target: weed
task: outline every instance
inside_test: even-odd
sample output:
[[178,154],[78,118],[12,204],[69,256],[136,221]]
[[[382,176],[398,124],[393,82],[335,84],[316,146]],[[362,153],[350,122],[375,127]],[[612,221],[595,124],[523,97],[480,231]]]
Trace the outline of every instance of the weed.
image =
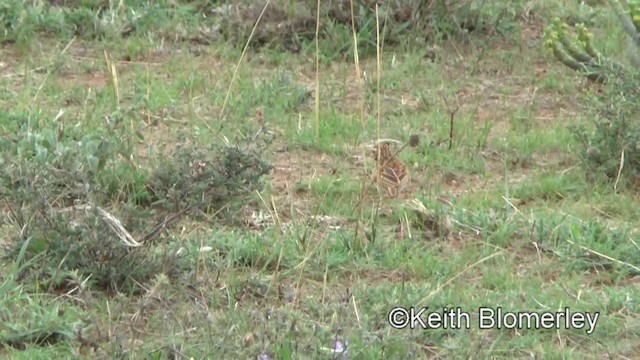
[[[78,128],[58,126],[56,122],[30,115],[14,115],[5,113],[2,122],[13,126],[24,136],[15,136],[3,141],[2,195],[21,233],[13,239],[8,256],[13,256],[25,239],[32,238],[30,253],[43,253],[40,277],[50,271],[55,275],[59,270],[80,270],[82,276],[91,274],[93,283],[98,286],[120,289],[145,280],[162,271],[171,272],[175,265],[168,262],[174,258],[166,254],[160,254],[133,239],[130,230],[147,243],[178,217],[191,210],[228,212],[260,186],[260,177],[269,171],[270,165],[260,158],[266,144],[254,141],[262,132],[250,135],[245,141],[249,146],[257,144],[253,149],[243,148],[231,144],[211,146],[203,150],[181,146],[173,154],[163,154],[155,161],[156,169],[146,170],[131,163],[134,135],[121,125],[128,114],[117,111],[104,128],[94,128],[90,135],[82,135]],[[157,223],[150,229],[150,223]]]
[[[638,105],[634,100],[636,91],[634,87],[636,76],[629,79],[621,79],[610,83],[601,94],[592,94],[588,97],[592,106],[596,107],[597,115],[592,118],[590,126],[579,124],[571,127],[572,132],[582,145],[581,156],[586,166],[588,177],[594,180],[599,176],[603,175],[614,183],[615,187],[627,183],[632,186],[637,183],[640,175],[640,129],[633,119],[638,112]],[[619,180],[626,180],[620,184]]]

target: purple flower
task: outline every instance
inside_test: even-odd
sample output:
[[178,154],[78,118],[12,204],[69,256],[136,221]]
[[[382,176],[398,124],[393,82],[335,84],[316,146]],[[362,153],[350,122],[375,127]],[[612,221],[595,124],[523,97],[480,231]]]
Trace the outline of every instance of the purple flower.
[[263,352],[263,353],[258,356],[258,360],[271,360],[269,356]]
[[334,345],[333,352],[333,359],[336,360],[340,359],[343,360],[348,360],[348,356],[347,351],[349,344],[348,340],[343,344],[340,340],[336,340]]

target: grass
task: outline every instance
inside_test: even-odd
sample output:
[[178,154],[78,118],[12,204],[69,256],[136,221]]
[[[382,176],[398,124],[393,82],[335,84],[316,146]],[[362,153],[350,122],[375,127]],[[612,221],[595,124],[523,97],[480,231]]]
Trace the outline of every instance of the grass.
[[[65,129],[88,139],[86,153],[95,154],[111,123],[122,122],[127,132],[136,133],[134,166],[107,175],[109,184],[136,187],[136,168],[147,166],[155,154],[189,141],[209,143],[247,131],[259,122],[255,114],[260,109],[274,141],[265,157],[275,166],[266,179],[267,188],[244,205],[232,224],[194,216],[183,219],[149,247],[177,249],[186,267],[178,274],[160,274],[139,285],[139,291],[108,292],[91,286],[92,280],[73,271],[63,273],[68,288],[20,278],[22,258],[7,260],[1,281],[2,355],[11,358],[254,358],[263,353],[274,359],[332,358],[334,341],[347,342],[350,359],[429,358],[638,358],[640,331],[638,276],[637,193],[628,188],[615,192],[608,183],[588,182],[567,124],[585,123],[593,114],[580,104],[582,90],[592,85],[554,60],[538,40],[545,21],[553,15],[584,16],[585,8],[563,2],[538,1],[480,7],[485,24],[501,23],[498,28],[432,39],[429,47],[413,33],[382,50],[378,88],[375,47],[364,49],[358,62],[367,75],[363,88],[357,81],[351,47],[337,45],[353,43],[351,28],[330,25],[340,43],[320,40],[319,83],[316,83],[316,45],[305,41],[297,54],[277,47],[248,48],[239,64],[242,48],[221,36],[203,35],[219,21],[215,16],[203,16],[207,2],[110,3],[100,11],[92,0],[65,7],[34,0],[26,5],[12,1],[0,7],[4,45],[0,51],[1,125],[4,134],[39,133],[40,128]],[[363,145],[377,137],[408,141],[410,134],[420,134],[420,145],[400,152],[412,171],[409,191],[396,200],[379,199],[374,187],[368,189],[373,163]],[[593,335],[582,329],[478,329],[475,315],[480,307],[499,307],[507,311],[582,311],[600,314]],[[473,315],[470,329],[393,329],[388,323],[388,311],[395,307],[459,308]],[[607,8],[597,7],[590,27],[602,35],[602,51],[619,55],[621,30]],[[8,243],[21,229],[9,216],[0,229]],[[359,34],[362,47],[375,39],[375,22],[369,35]],[[48,341],[27,338],[31,332],[54,334]],[[454,141],[449,149],[450,119],[454,113]],[[316,131],[315,85],[320,91]],[[415,199],[428,210],[420,212],[409,204]],[[282,3],[290,13],[294,2]]]

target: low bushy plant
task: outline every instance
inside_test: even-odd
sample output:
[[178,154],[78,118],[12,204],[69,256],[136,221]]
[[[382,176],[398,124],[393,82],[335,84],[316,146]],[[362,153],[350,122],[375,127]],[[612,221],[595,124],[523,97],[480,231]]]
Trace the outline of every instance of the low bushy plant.
[[42,118],[38,113],[24,114],[0,113],[0,123],[15,131],[0,142],[0,192],[15,234],[9,241],[8,255],[14,256],[26,240],[30,239],[29,254],[41,254],[39,266],[32,268],[40,283],[48,284],[43,279],[55,279],[60,272],[77,271],[81,277],[90,277],[95,285],[118,290],[141,283],[161,272],[170,273],[180,266],[170,254],[171,246],[158,248],[152,240],[182,216],[194,209],[201,213],[231,208],[261,188],[260,177],[270,171],[270,165],[261,157],[269,141],[261,141],[264,131],[240,141],[201,147],[196,143],[184,143],[171,153],[160,153],[146,164],[135,162],[135,141],[139,135],[131,132],[122,119],[129,119],[128,113],[117,111],[106,125],[63,127],[58,121]]
[[621,179],[628,183],[636,183],[640,178],[640,123],[636,120],[640,110],[640,103],[638,103],[637,76],[630,76],[623,79],[622,78],[611,81],[605,87],[602,94],[593,94],[588,97],[587,103],[594,108],[595,115],[590,124],[577,125],[570,127],[573,133],[583,146],[580,152],[587,168],[587,172],[590,178],[597,178],[600,174],[619,185]]

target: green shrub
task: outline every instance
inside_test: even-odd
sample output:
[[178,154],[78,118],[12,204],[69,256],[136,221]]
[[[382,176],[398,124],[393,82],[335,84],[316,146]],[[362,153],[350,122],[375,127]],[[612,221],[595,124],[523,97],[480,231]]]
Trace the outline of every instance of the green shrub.
[[609,82],[601,95],[592,94],[586,103],[593,107],[597,115],[593,118],[591,126],[580,125],[570,127],[573,133],[582,145],[581,153],[590,178],[594,178],[601,174],[610,180],[626,180],[626,182],[636,182],[640,177],[640,124],[637,120],[640,109],[640,105],[638,101],[637,76],[631,76],[627,78],[619,78]]
[[161,272],[170,274],[180,268],[174,257],[167,255],[169,247],[158,248],[152,240],[182,216],[192,210],[208,211],[231,210],[249,195],[260,189],[260,177],[270,171],[270,165],[260,157],[268,144],[261,132],[244,140],[245,146],[226,144],[213,144],[206,146],[185,142],[173,153],[160,153],[147,164],[135,163],[135,140],[142,135],[133,133],[126,124],[133,120],[134,114],[119,111],[109,116],[109,121],[100,126],[89,124],[64,127],[57,121],[43,118],[35,111],[31,114],[15,114],[0,112],[0,124],[14,131],[0,142],[0,192],[15,229],[15,235],[10,241],[8,255],[13,258],[26,239],[30,239],[29,254],[41,254],[39,266],[33,267],[34,275],[45,285],[62,273],[76,270],[81,277],[91,276],[92,283],[98,286],[120,290],[143,282]]

